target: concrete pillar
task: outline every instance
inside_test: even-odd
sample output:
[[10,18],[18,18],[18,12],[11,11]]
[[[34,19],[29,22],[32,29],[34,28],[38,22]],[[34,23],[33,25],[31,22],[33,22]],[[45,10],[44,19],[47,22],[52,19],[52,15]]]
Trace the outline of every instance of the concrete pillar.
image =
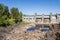
[[52,13],[50,13],[50,23],[52,21],[51,16],[52,18]]
[[34,18],[35,18],[35,22],[36,22],[36,18],[37,14],[36,12]]
[[56,14],[56,19],[58,22],[58,16],[60,15]]
[[44,21],[44,14],[42,14],[42,24]]

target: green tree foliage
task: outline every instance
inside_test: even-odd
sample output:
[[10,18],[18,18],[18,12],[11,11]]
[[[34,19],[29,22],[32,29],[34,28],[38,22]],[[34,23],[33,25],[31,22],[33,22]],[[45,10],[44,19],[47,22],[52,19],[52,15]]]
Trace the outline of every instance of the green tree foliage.
[[3,4],[0,4],[0,25],[4,24],[3,23],[2,17],[3,11]]
[[9,11],[8,6],[4,6],[4,10],[3,15],[7,15],[8,18],[10,14]]
[[11,12],[10,14],[8,6],[6,6],[2,4],[0,4],[0,27],[2,25],[7,26],[5,25],[10,25],[14,24],[15,20],[16,22],[19,21],[21,22],[22,20],[22,12],[19,13],[19,12],[18,8],[13,8],[15,7],[11,8]]
[[19,13],[19,12],[18,8],[12,8],[11,10],[11,14],[13,18],[14,20],[15,18],[15,23],[21,22],[22,20],[22,12]]
[[3,4],[0,4],[0,18],[2,16],[3,10]]
[[19,18],[20,22],[22,22],[22,18],[23,14],[21,11],[19,14]]
[[[11,18],[9,11],[8,6],[6,6],[2,4],[0,4],[0,24],[1,26],[5,26],[9,24],[10,24],[9,21]],[[13,21],[12,19],[11,21]]]
[[19,12],[18,8],[13,8],[12,7],[11,12],[13,19],[18,19],[19,13]]

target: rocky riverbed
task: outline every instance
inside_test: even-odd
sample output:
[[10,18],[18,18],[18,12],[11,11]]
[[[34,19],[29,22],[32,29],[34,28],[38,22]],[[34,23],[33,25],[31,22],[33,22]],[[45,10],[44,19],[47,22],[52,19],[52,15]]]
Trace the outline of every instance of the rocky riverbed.
[[[19,27],[16,27],[11,26],[6,28],[4,27],[0,27],[0,40],[39,40],[44,38],[45,33],[38,30],[30,31],[25,30],[25,27],[20,27],[22,25],[19,25]],[[25,26],[24,24],[23,26]]]
[[19,28],[16,28],[10,32],[11,33],[6,36],[6,40],[42,40],[44,37],[45,33],[38,30],[32,31],[22,30],[24,29],[17,27]]
[[13,26],[11,26],[6,28],[2,27],[4,28],[0,27],[0,40],[55,40],[55,35],[52,31],[50,32],[44,33],[46,32],[41,32],[40,30],[28,31],[26,30],[24,26],[26,25],[21,26],[23,25],[19,25],[19,27],[17,24],[18,27],[14,27],[16,26],[15,24],[13,28]]

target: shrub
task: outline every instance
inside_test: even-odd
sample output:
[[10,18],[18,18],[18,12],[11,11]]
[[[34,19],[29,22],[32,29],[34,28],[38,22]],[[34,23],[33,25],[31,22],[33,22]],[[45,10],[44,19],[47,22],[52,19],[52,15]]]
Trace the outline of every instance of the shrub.
[[7,24],[10,25],[14,24],[14,21],[12,17],[11,19],[7,19]]
[[28,22],[24,21],[22,21],[21,24],[28,24]]

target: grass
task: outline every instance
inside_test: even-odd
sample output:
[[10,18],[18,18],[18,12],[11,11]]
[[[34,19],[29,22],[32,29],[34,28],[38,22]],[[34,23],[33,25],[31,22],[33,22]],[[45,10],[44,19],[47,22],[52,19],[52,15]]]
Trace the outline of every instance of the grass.
[[24,21],[23,21],[19,24],[28,24],[28,22]]

